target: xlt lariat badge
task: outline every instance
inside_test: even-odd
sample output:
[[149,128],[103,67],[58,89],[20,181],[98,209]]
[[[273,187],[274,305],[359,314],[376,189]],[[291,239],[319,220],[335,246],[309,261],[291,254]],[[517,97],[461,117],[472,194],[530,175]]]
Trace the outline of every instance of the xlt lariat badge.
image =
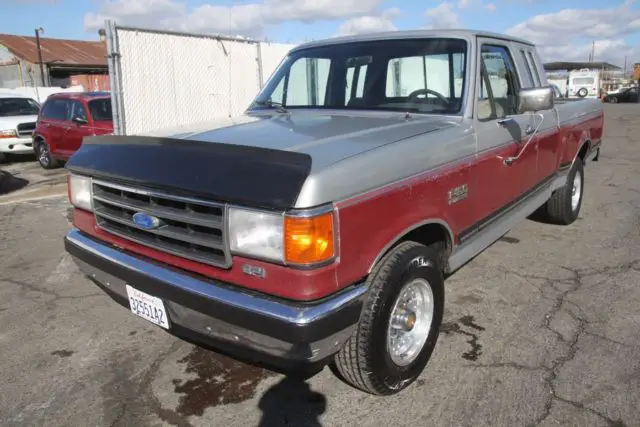
[[468,187],[467,183],[449,190],[448,195],[448,204],[450,205],[467,198],[468,196]]

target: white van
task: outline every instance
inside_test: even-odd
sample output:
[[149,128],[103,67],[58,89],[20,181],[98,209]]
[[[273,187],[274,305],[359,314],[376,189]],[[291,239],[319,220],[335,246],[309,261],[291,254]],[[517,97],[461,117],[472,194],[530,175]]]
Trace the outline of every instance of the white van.
[[600,72],[585,69],[577,71],[571,71],[569,75],[568,88],[568,98],[599,98],[600,78]]
[[5,153],[18,154],[26,154],[33,153],[32,142],[32,133],[35,128],[40,106],[38,102],[31,98],[20,94],[8,92],[0,92],[0,156]]

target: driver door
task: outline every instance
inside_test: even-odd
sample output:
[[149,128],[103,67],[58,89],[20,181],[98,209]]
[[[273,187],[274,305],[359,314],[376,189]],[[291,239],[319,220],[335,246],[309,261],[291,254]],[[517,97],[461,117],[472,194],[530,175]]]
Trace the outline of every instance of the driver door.
[[478,217],[482,219],[477,227],[483,227],[506,211],[507,207],[519,200],[527,190],[532,179],[537,174],[537,144],[534,140],[521,154],[521,157],[510,165],[505,164],[504,159],[518,155],[531,135],[533,117],[524,115],[517,115],[517,95],[522,86],[508,42],[492,39],[479,39],[480,55],[476,101],[474,111],[474,125],[477,137],[478,159],[474,173],[480,194],[478,194]]

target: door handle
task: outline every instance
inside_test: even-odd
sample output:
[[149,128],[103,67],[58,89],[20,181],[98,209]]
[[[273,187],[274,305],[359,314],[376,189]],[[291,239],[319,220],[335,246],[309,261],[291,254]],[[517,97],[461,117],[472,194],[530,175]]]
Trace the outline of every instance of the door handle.
[[534,134],[535,129],[530,125],[529,124],[525,130],[525,133],[528,135],[532,134],[533,132]]
[[507,118],[498,119],[497,121],[497,125],[500,126],[505,126],[510,123],[514,122],[514,118],[510,117],[505,117]]

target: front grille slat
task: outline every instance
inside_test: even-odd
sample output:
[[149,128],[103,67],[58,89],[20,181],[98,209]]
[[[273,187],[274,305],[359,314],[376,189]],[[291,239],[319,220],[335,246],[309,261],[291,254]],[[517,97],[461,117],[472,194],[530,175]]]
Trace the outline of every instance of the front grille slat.
[[35,122],[30,122],[28,123],[22,123],[18,124],[16,128],[17,134],[20,137],[31,137],[33,130],[35,130],[36,124]]
[[163,218],[180,221],[194,225],[198,225],[206,227],[222,227],[221,218],[211,218],[211,216],[199,214],[194,212],[181,210],[172,208],[162,207],[152,204],[148,204],[134,200],[125,200],[121,197],[117,197],[106,194],[94,194],[93,199],[101,202],[123,208],[133,209],[137,211],[143,211],[148,214]]
[[[98,227],[115,235],[155,249],[185,258],[228,269],[231,265],[231,258],[225,233],[226,207],[223,203],[219,203],[167,194],[161,192],[128,187],[94,180],[92,185],[94,213]],[[133,220],[133,214],[140,212],[159,218],[161,225],[152,229],[141,228]]]

